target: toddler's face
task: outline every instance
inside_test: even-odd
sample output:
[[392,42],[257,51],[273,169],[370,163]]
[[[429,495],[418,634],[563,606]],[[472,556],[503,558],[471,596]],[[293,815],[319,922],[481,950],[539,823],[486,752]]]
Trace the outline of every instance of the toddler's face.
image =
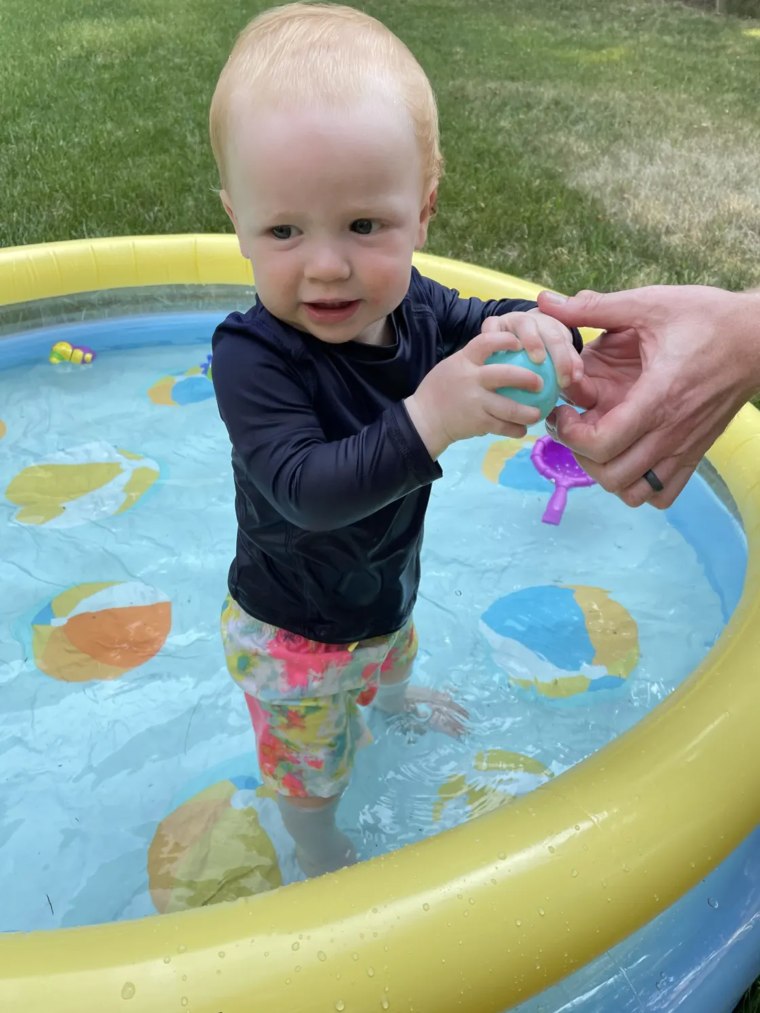
[[413,251],[425,242],[433,194],[423,194],[420,157],[411,122],[404,110],[381,98],[338,111],[316,107],[309,109],[239,111],[230,150],[230,185],[221,197],[234,224],[243,255],[251,260],[258,296],[274,316],[330,344],[356,340],[377,345],[388,340],[386,317],[398,306],[408,289]]

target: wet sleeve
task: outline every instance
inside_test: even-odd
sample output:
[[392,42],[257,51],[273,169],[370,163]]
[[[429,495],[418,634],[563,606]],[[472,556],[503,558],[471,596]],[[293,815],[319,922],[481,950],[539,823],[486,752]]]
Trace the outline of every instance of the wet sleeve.
[[252,338],[216,332],[213,356],[213,380],[220,414],[225,424],[239,465],[250,482],[288,522],[308,530],[333,530],[355,522],[441,476],[441,468],[430,457],[402,403],[395,404],[353,436],[328,442],[313,407],[308,370],[298,369],[292,359],[269,351]]
[[[463,347],[474,337],[480,333],[483,321],[490,316],[497,316],[512,312],[526,312],[537,307],[536,301],[517,299],[499,299],[483,301],[477,298],[462,298],[457,290],[448,288],[426,278],[420,278],[427,298],[438,321],[443,344],[442,349],[444,358]],[[571,328],[574,346],[579,353],[584,345],[578,329]]]

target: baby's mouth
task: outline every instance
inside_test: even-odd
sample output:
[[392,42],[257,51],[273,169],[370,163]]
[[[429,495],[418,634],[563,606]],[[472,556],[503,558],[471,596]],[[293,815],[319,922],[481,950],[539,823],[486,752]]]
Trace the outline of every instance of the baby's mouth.
[[303,303],[308,316],[314,321],[321,322],[341,321],[351,316],[359,305],[359,300],[317,300]]

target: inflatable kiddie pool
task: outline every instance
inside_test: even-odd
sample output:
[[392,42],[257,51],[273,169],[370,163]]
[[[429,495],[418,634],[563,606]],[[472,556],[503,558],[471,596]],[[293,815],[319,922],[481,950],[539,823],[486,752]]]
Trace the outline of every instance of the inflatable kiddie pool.
[[[515,1008],[528,1011],[677,1009],[688,998],[690,1010],[727,1011],[759,970],[760,882],[757,827],[760,808],[760,751],[756,750],[760,652],[760,427],[755,410],[742,411],[709,457],[738,509],[748,544],[748,566],[741,600],[713,650],[685,682],[633,728],[586,760],[511,804],[439,835],[336,874],[231,903],[152,918],[50,932],[10,933],[0,938],[0,1008],[28,1013],[97,1011],[221,1013],[402,1010],[492,1013]],[[27,322],[46,299],[102,290],[176,285],[251,285],[249,266],[240,256],[233,236],[182,236],[83,241],[0,251],[0,306],[15,306]],[[536,286],[483,269],[419,254],[416,265],[424,272],[468,295],[533,297]],[[700,929],[682,943],[683,926]]]

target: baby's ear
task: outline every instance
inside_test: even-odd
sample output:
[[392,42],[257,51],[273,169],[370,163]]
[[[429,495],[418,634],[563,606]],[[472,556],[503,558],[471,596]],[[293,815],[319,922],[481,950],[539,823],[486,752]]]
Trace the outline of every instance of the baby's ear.
[[230,202],[230,198],[228,192],[223,189],[218,192],[225,211],[233,224],[237,236],[241,254],[244,258],[248,259],[238,227],[238,223],[234,211]]
[[437,187],[431,191],[423,204],[420,213],[418,239],[415,248],[420,249],[423,247],[427,237],[429,223],[431,219],[435,214],[437,209]]

